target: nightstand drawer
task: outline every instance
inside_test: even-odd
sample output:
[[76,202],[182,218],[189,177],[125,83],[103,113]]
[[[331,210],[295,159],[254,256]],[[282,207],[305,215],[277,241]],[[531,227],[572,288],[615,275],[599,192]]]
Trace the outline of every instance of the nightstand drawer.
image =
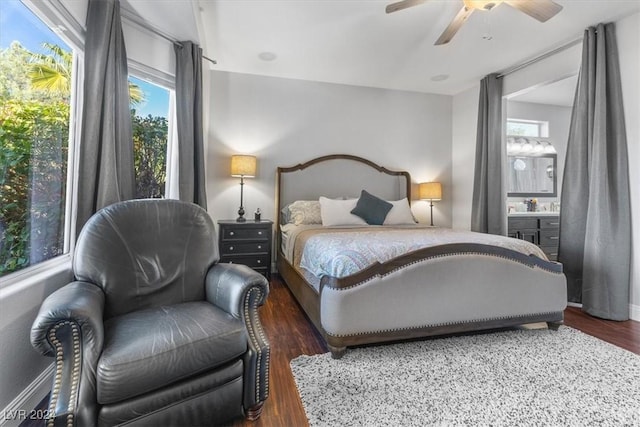
[[269,240],[270,231],[267,227],[262,228],[252,227],[223,227],[221,236],[222,240],[262,240],[266,241]]
[[236,242],[227,241],[223,242],[220,249],[223,254],[227,255],[244,254],[267,253],[269,248],[268,247],[268,242],[259,241],[257,242],[253,241],[249,242],[235,241]]
[[226,263],[230,263],[243,264],[255,269],[260,268],[268,269],[270,262],[269,255],[258,255],[260,256],[243,255],[235,256],[225,255],[221,257],[220,262]]

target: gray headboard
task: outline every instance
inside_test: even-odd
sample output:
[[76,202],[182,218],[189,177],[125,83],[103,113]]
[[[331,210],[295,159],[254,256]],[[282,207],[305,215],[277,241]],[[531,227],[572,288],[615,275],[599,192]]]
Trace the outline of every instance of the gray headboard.
[[398,200],[405,197],[410,198],[411,182],[410,174],[405,171],[391,171],[368,160],[357,156],[342,154],[334,154],[320,157],[292,167],[277,167],[276,203],[278,224],[280,224],[280,212],[283,207],[297,200],[317,200],[321,196],[332,198],[346,197],[351,198],[358,198],[363,189],[377,196],[387,200]]

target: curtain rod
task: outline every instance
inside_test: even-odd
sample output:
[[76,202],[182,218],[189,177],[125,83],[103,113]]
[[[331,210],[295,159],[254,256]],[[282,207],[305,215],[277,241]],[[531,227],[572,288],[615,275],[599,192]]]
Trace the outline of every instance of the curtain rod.
[[[137,15],[134,14],[125,8],[121,7],[121,14],[123,19],[143,29],[147,30],[179,47],[183,47],[182,43],[177,40],[169,35],[158,29],[140,20]],[[202,58],[210,62],[215,65],[218,62],[202,54]]]
[[504,77],[510,74],[526,67],[533,64],[562,51],[566,50],[583,41],[583,37],[580,37],[565,44],[559,47],[547,52],[543,54],[528,60],[520,64],[507,69],[499,73],[497,77],[499,78]]

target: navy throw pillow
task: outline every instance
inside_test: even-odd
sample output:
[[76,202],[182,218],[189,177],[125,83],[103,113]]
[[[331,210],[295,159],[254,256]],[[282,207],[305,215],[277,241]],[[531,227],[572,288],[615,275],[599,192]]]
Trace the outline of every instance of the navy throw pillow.
[[366,221],[370,225],[382,225],[388,213],[394,205],[371,194],[364,190],[361,190],[361,195],[355,207],[351,212],[351,213],[360,217]]

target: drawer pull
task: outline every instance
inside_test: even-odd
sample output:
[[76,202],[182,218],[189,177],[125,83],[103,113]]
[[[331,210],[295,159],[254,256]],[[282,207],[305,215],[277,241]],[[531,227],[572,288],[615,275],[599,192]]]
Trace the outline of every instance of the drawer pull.
[[558,222],[551,222],[547,224],[550,225],[557,226],[561,224]]
[[261,260],[257,260],[257,264],[261,264]]
[[262,231],[258,231],[258,235],[262,235],[264,233]]
[[228,233],[230,234],[229,235],[233,236],[234,235],[236,234],[232,231]]
[[547,238],[549,238],[549,240],[557,240],[560,238],[557,236],[551,236]]
[[233,251],[234,249],[233,245],[232,247],[231,245],[229,248],[230,251]]
[[263,246],[259,245],[258,244],[257,249],[262,249],[262,247]]

